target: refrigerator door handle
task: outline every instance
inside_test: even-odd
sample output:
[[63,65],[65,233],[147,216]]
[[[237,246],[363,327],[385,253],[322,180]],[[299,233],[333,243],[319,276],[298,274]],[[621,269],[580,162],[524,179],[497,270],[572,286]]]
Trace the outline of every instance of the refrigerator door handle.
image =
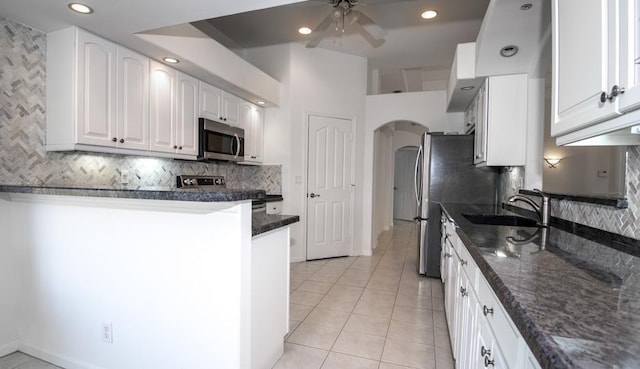
[[417,205],[420,206],[420,201],[418,192],[419,180],[419,173],[418,173],[420,157],[421,157],[423,148],[421,144],[418,150],[418,152],[416,158],[415,166],[414,171],[414,191]]

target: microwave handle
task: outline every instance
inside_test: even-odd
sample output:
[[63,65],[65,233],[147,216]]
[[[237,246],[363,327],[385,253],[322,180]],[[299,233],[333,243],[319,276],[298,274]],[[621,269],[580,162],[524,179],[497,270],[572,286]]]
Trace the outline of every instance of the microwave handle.
[[236,134],[234,134],[234,136],[236,140],[237,146],[236,151],[234,156],[237,158],[240,152],[241,146],[240,148],[241,144],[240,139],[238,135]]

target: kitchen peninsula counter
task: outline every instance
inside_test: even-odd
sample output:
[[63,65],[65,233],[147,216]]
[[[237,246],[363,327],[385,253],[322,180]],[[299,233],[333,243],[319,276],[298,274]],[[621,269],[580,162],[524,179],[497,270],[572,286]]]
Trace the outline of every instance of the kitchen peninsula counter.
[[[300,219],[296,216],[252,214],[251,200],[265,197],[265,192],[257,190],[104,189],[0,185],[0,232],[4,240],[0,247],[0,292],[6,295],[19,294],[0,305],[0,325],[11,339],[0,343],[0,356],[19,350],[63,367],[144,368],[191,368],[216,367],[235,369],[272,367],[283,352],[285,335],[288,330],[290,225]],[[105,344],[100,335],[102,324],[113,325],[113,345]]]
[[557,224],[566,230],[553,226],[548,229],[546,244],[542,247],[542,232],[535,228],[473,224],[464,217],[462,213],[489,214],[514,214],[493,206],[443,204],[443,210],[457,225],[457,233],[540,364],[544,369],[595,368],[628,369],[640,367],[640,257],[638,248],[611,241],[611,236],[591,234],[586,239],[570,232],[566,225]]

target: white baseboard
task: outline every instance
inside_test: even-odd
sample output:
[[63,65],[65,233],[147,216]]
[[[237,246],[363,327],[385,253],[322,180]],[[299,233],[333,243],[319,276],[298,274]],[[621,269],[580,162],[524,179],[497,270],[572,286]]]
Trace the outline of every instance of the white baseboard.
[[64,368],[67,369],[107,369],[102,367],[87,363],[72,359],[68,357],[60,355],[55,354],[48,351],[39,349],[35,347],[21,343],[18,346],[18,350],[24,353],[35,357],[39,359]]
[[19,350],[19,343],[18,341],[14,341],[0,346],[0,357],[5,356]]
[[300,262],[307,261],[304,258],[300,257],[293,257],[290,259],[290,263]]

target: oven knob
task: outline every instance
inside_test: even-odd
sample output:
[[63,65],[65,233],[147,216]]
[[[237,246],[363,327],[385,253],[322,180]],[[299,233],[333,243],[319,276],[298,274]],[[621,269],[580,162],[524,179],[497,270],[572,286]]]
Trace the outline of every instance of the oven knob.
[[184,185],[189,185],[189,179],[184,179],[183,182]]

